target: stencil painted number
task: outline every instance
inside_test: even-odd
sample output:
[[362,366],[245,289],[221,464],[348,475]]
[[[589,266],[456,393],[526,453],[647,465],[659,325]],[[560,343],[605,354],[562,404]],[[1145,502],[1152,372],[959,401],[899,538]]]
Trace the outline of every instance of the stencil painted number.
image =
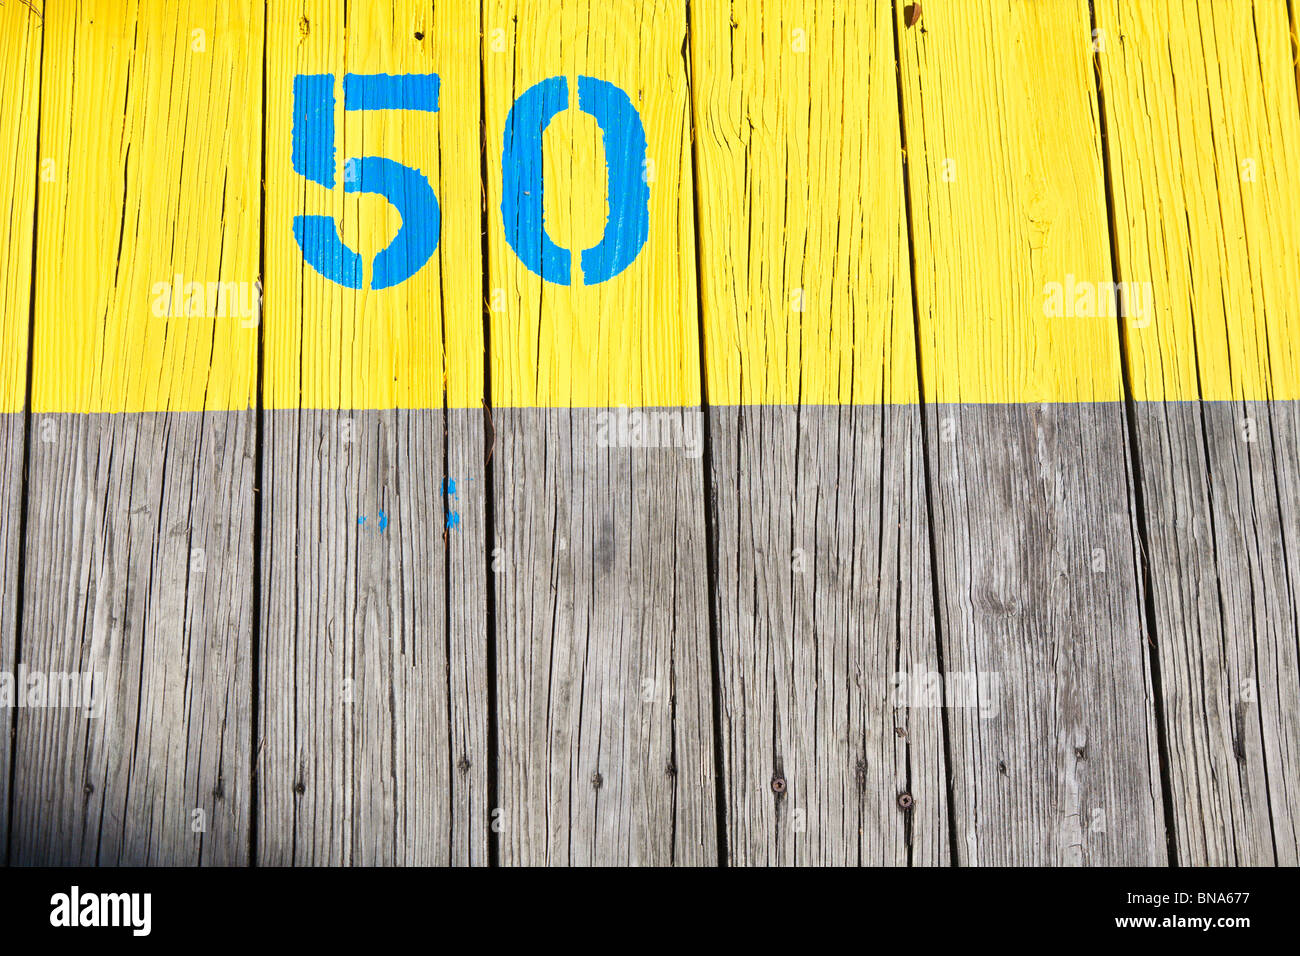
[[[602,133],[607,164],[609,215],[601,242],[581,253],[580,264],[585,285],[595,285],[617,276],[634,262],[649,235],[649,186],[646,133],[639,114],[626,93],[616,85],[588,76],[577,77],[578,108],[595,119]],[[533,85],[516,100],[507,117],[502,158],[503,197],[501,211],[506,240],[524,265],[544,280],[561,285],[570,285],[572,252],[555,244],[544,230],[543,134],[554,117],[569,107],[569,86],[566,77],[553,77]],[[402,226],[389,245],[375,256],[370,287],[377,290],[399,285],[420,270],[436,250],[440,234],[440,206],[431,184],[419,170],[379,155],[346,159],[343,190],[381,195],[401,213]],[[333,190],[335,186],[334,143],[335,75],[305,73],[294,78],[293,169],[309,181]],[[439,78],[436,74],[376,75],[346,74],[342,82],[345,111],[407,110],[434,113],[439,109]],[[344,244],[332,216],[297,215],[292,227],[305,261],[326,278],[350,289],[362,289],[364,274],[362,257]]]
[[[388,246],[375,256],[371,285],[376,290],[398,285],[418,272],[438,246],[441,210],[432,187],[420,171],[382,156],[350,158],[345,162],[344,191],[380,194],[400,212],[403,225]],[[293,169],[310,181],[332,189],[335,184],[334,153],[334,76],[330,74],[298,75],[294,82],[294,121],[292,137]],[[344,109],[357,111],[412,110],[432,113],[438,111],[439,79],[437,75],[370,75],[346,74],[343,83]],[[361,257],[342,242],[334,219],[321,215],[296,215],[293,231],[306,261],[325,277],[345,287],[358,290],[362,286],[363,270]]]
[[[600,243],[582,252],[581,267],[586,286],[606,281],[624,271],[635,259],[649,236],[649,185],[642,172],[646,164],[647,143],[643,124],[628,95],[615,85],[587,76],[577,77],[579,110],[593,117],[601,129],[608,168],[609,219]],[[553,118],[569,106],[568,79],[554,76],[529,88],[514,102],[506,122],[502,162],[503,196],[501,209],[507,241],[525,266],[543,279],[561,285],[570,284],[571,251],[554,245],[543,229],[543,133]]]

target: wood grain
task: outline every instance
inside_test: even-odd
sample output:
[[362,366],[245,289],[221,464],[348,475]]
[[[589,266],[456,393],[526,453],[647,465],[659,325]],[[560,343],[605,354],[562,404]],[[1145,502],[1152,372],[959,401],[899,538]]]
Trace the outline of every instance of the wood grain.
[[1161,865],[1166,863],[1157,733],[1141,609],[1133,507],[1129,494],[1122,410],[1112,403],[1059,405],[933,406],[927,410],[929,434],[939,437],[931,449],[939,588],[939,619],[946,671],[953,675],[997,675],[992,707],[950,709],[958,862],[964,865]]
[[710,404],[916,404],[918,397],[892,27],[887,5],[795,0],[760,5],[711,3],[692,6],[690,54],[700,221],[700,266],[708,392]]
[[[256,284],[259,278],[262,4],[198,2],[180,8],[166,0],[133,0],[124,11],[118,0],[51,0],[45,9],[40,139],[50,178],[40,182],[36,325],[33,349],[33,411],[43,412],[243,411],[255,406],[257,386]],[[208,283],[235,283],[223,302],[210,301]]]
[[[156,312],[154,285],[181,274],[193,281],[256,281],[259,165],[241,144],[259,128],[260,4],[198,3],[169,18],[162,3],[142,3],[125,19],[112,4],[49,3],[46,7],[40,150],[53,160],[53,177],[40,183],[33,358],[33,423],[26,541],[22,662],[32,671],[90,671],[103,679],[103,715],[66,708],[24,709],[16,719],[13,860],[22,863],[243,863],[248,861],[251,712],[253,415],[248,411],[160,412],[164,409],[251,407],[255,400],[256,331],[236,317],[170,316]],[[115,416],[54,414],[59,406],[130,413]],[[136,16],[153,28],[136,31]]]
[[[0,489],[4,494],[5,516],[0,524],[0,570],[3,574],[4,600],[0,624],[0,669],[7,674],[15,674],[17,662],[18,569],[21,558],[20,520],[23,492],[23,455],[25,422],[22,414],[4,413],[0,415]],[[0,825],[0,840],[8,847],[9,813],[9,771],[17,712],[5,706],[5,713],[0,714],[5,730],[0,741],[0,771],[6,774],[0,802],[4,823]]]
[[1118,269],[1124,280],[1150,285],[1155,314],[1124,321],[1146,516],[1150,577],[1161,671],[1177,859],[1182,865],[1295,865],[1300,851],[1296,757],[1299,750],[1296,578],[1288,559],[1298,546],[1288,490],[1296,485],[1298,465],[1293,453],[1300,344],[1300,230],[1289,211],[1300,207],[1300,120],[1285,4],[1264,2],[1228,7],[1172,2],[1158,12],[1109,1],[1096,5],[1097,27],[1107,38],[1098,59],[1107,127]]
[[[268,410],[264,418],[261,673],[261,711],[258,765],[258,861],[268,865],[476,864],[486,862],[488,838],[485,651],[482,582],[484,487],[476,418],[449,421],[442,411],[353,412]],[[455,496],[442,490],[447,479],[456,483]]]
[[252,488],[254,453],[252,416],[244,413],[173,413],[124,416],[40,416],[33,427],[22,660],[29,672],[91,672],[102,692],[102,713],[66,708],[20,710],[17,725],[12,862],[22,865],[233,865],[249,860],[252,576]]
[[[915,272],[924,399],[939,402],[1066,402],[1119,401],[1123,396],[1113,316],[1057,309],[1052,293],[1086,283],[1096,287],[1111,280],[1111,274],[1087,2],[1080,0],[1014,2],[940,0],[924,6],[924,30],[903,25],[905,4],[895,4]],[[1077,297],[1062,295],[1072,307]]]
[[[502,863],[713,863],[717,856],[701,436],[697,426],[694,458],[682,447],[634,447],[600,431],[603,410],[578,406],[632,406],[632,411],[698,417],[700,382],[695,278],[683,5],[664,2],[641,3],[635,19],[619,4],[488,2],[483,21],[489,227],[488,287],[501,306],[490,311],[493,398],[496,435],[494,565],[499,724],[500,855]],[[510,104],[534,83],[553,75],[565,77],[571,91],[582,74],[619,84],[641,113],[654,170],[649,209],[652,238],[629,269],[599,285],[545,283],[510,250],[503,231],[501,159]],[[572,107],[555,118],[545,133],[546,230],[560,247],[582,251],[601,241],[608,144],[592,118]],[[575,406],[553,411],[505,406]]]
[[600,447],[600,412],[589,410],[497,409],[494,459],[497,517],[493,556],[497,619],[501,857],[502,864],[709,864],[717,861],[710,660],[700,465],[681,448]]
[[[270,864],[486,864],[489,837],[484,437],[481,411],[483,368],[478,52],[478,31],[453,4],[309,2],[274,6],[268,26],[266,402],[262,475],[262,595],[258,861]],[[406,282],[390,289],[344,289],[307,265],[291,230],[292,217],[306,211],[334,216],[342,239],[369,263],[405,224],[382,199],[343,192],[346,160],[374,154],[418,168],[439,198],[442,231],[433,257]],[[335,188],[305,183],[291,162],[292,77],[323,72],[335,78]],[[439,111],[344,111],[340,84],[344,74],[438,73]]]
[[[398,0],[388,3],[305,0],[273,5],[268,12],[265,137],[267,171],[265,409],[317,408],[386,409],[480,408],[483,396],[481,269],[480,99],[477,25],[462,5]],[[392,288],[372,288],[375,257],[405,228],[400,211],[378,194],[346,189],[352,160],[385,159],[416,169],[436,195],[440,218],[435,253],[410,278]],[[294,77],[331,75],[333,141],[305,135],[302,148],[310,163],[333,169],[333,187],[308,181],[293,165]],[[364,259],[364,287],[348,289],[308,266],[294,232],[294,219],[302,214],[332,217],[341,241]],[[345,109],[345,75],[437,75],[437,112],[408,109]],[[409,229],[425,229],[428,223],[412,222]]]
[[[10,105],[0,113],[0,154],[10,161],[0,165],[0,233],[6,237],[0,248],[0,497],[0,671],[11,673],[15,670],[21,536],[26,397],[33,246],[33,224],[38,168],[37,143],[42,34],[40,9],[7,3],[0,11],[0,61],[8,66],[0,75],[0,101]],[[9,778],[14,712],[0,712],[0,771],[6,784],[0,788],[0,844],[8,845],[9,807]]]
[[[897,23],[913,235],[923,391],[926,396],[940,629],[948,674],[998,676],[997,715],[954,707],[950,720],[957,863],[966,864],[1150,864],[1166,862],[1157,739],[1143,621],[1131,479],[1114,317],[1052,317],[1045,307],[1050,282],[1111,282],[1103,177],[1085,4],[1054,0],[1035,4],[926,3],[924,33]],[[947,404],[1011,398],[1014,393],[1075,404],[1009,405]],[[1019,382],[1014,392],[991,387],[998,381]],[[944,160],[952,160],[956,178],[943,178]]]
[[[692,8],[691,59],[700,209],[701,271],[712,455],[709,493],[716,520],[716,604],[729,861],[740,864],[937,864],[949,858],[942,710],[895,698],[899,675],[938,674],[927,521],[891,21],[887,7],[848,3],[785,3],[754,7],[705,4]],[[905,407],[857,407],[882,402],[911,402]]]
[[1290,563],[1297,531],[1292,496],[1297,486],[1296,409],[1292,403],[1143,403],[1135,410],[1147,504],[1150,583],[1156,616],[1176,847],[1180,865],[1287,865],[1300,850],[1297,838],[1295,775],[1289,768],[1297,757],[1295,572]]
[[[97,673],[103,712],[44,706],[0,714],[0,837],[15,864],[1300,864],[1300,331],[1300,125],[1294,5],[1282,0],[925,0],[921,22],[907,26],[904,4],[819,0],[439,0],[236,0],[9,0],[0,4],[0,227],[0,670]],[[619,147],[574,94],[585,77],[617,85],[643,121],[650,238],[623,273],[589,286],[580,255],[618,225],[609,169]],[[512,247],[504,154],[518,97],[548,77],[563,77],[569,101],[542,132],[543,234],[573,255],[569,283],[543,280]],[[430,227],[346,178],[357,157],[382,157],[418,170],[439,201],[437,251],[403,284],[373,289],[375,256],[403,229]],[[294,77],[331,74],[333,139],[303,146],[335,182],[310,182],[296,165]],[[437,74],[438,110],[346,108],[343,75]],[[361,288],[346,288],[307,265],[292,223],[325,214],[365,263]],[[266,280],[265,316],[189,308],[188,283],[233,283],[251,300]]]
[[[486,0],[482,13],[489,270],[488,296],[492,322],[493,403],[498,407],[691,407],[700,404],[700,380],[688,105],[684,55],[685,5],[669,0],[610,3],[597,0],[557,3],[546,0]],[[580,253],[597,245],[610,228],[607,142],[594,117],[579,109],[579,76],[591,76],[620,87],[640,116],[647,142],[646,156],[627,156],[648,182],[649,237],[630,267],[606,282],[585,284]],[[543,132],[544,232],[557,246],[570,251],[572,281],[566,285],[542,280],[509,246],[504,226],[502,158],[513,103],[538,82],[562,76],[569,106],[555,116]]]
[[[7,68],[0,77],[0,95],[8,106],[0,115],[0,154],[6,158],[0,169],[0,221],[6,241],[0,247],[0,414],[22,413],[25,409],[28,362],[28,331],[31,303],[34,208],[40,164],[38,154],[38,124],[43,33],[40,8],[7,3],[0,11],[0,53]],[[15,450],[21,461],[21,445],[5,446],[9,454]],[[7,507],[3,513],[6,520],[15,512]]]
[[942,700],[906,694],[940,673],[931,598],[930,554],[918,414],[916,408],[802,407],[713,408],[712,493],[719,541],[716,595],[720,663],[719,712],[724,750],[728,861],[743,865],[941,865],[949,859]]

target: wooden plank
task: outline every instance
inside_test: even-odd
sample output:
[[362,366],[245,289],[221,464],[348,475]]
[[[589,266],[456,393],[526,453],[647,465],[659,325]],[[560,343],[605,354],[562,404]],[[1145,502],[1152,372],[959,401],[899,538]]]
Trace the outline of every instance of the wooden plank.
[[[491,636],[487,627],[487,497],[491,490],[486,469],[484,415],[482,409],[447,409],[445,478],[442,491],[446,548],[446,580],[448,683],[451,757],[457,773],[452,788],[453,862],[478,865],[488,863],[491,819],[489,768],[493,755],[489,724],[489,696],[494,693],[487,666]],[[471,361],[482,358],[482,346],[468,352]]]
[[1290,562],[1297,530],[1293,503],[1300,469],[1296,440],[1297,410],[1290,402],[1140,404],[1136,410],[1146,508],[1151,590],[1155,612],[1178,863],[1185,865],[1271,865],[1292,862],[1297,856],[1295,774],[1289,770],[1297,756],[1295,608],[1296,583]]
[[729,860],[737,864],[939,864],[949,859],[942,712],[905,692],[938,673],[900,147],[892,21],[884,4],[789,2],[761,6],[698,5],[692,9],[691,54],[699,181],[701,270],[712,456],[710,491],[717,515],[717,618]]
[[[922,29],[905,27],[901,4],[897,14],[923,387],[927,398],[940,628],[948,674],[997,676],[996,716],[984,719],[979,710],[953,708],[950,719],[957,860],[963,864],[1152,864],[1166,861],[1156,732],[1144,632],[1117,339],[1113,315],[1056,315],[1052,284],[1112,281],[1086,2],[1007,3],[926,2]],[[969,404],[1010,400],[1073,404]]]
[[[483,602],[483,477],[480,445],[472,461],[465,436],[480,428],[481,413],[446,418],[441,410],[384,411],[286,410],[266,412],[263,516],[262,741],[259,762],[259,861],[268,865],[485,864],[489,817],[487,802],[486,683]],[[455,482],[456,494],[443,493],[444,474]]]
[[[0,593],[0,672],[15,677],[18,600],[25,416],[33,242],[33,220],[38,170],[37,135],[41,59],[41,8],[8,3],[0,9],[0,61],[8,66],[0,77],[0,101],[10,105],[0,115],[0,154],[10,160],[0,166],[0,234],[6,237],[0,248],[0,497]],[[0,791],[0,845],[8,846],[10,765],[15,715],[11,701],[0,705],[0,772],[4,776]]]
[[[624,6],[590,2],[561,5],[533,0],[493,0],[485,5],[483,52],[487,143],[489,284],[494,421],[495,567],[499,728],[500,851],[502,863],[710,863],[716,861],[716,817],[699,413],[700,387],[687,93],[684,57],[685,7],[674,2],[647,2],[631,18]],[[508,133],[519,144],[537,130],[543,127],[543,159],[531,166],[542,178],[545,233],[569,255],[568,268],[543,279],[510,246],[527,242],[522,209],[531,196],[518,176],[506,195],[502,160]],[[627,269],[596,283],[597,263],[582,253],[631,221],[611,211],[605,223],[610,177],[602,167],[630,169],[649,190],[647,240]],[[582,76],[616,85],[638,112],[648,146],[643,157],[629,139],[600,130]],[[515,99],[550,77],[561,77],[564,109],[549,124],[521,113],[508,120]],[[656,418],[654,444],[609,426],[618,405],[675,422],[663,448]]]
[[253,428],[247,413],[134,413],[125,417],[38,415],[33,428],[22,661],[30,673],[90,673],[102,701],[90,709],[21,710],[18,720],[12,859],[19,864],[88,865],[232,865],[248,861],[251,627]]
[[941,436],[930,454],[937,487],[934,513],[944,660],[949,674],[973,675],[998,692],[986,720],[983,709],[954,709],[950,720],[958,860],[968,865],[1157,865],[1166,862],[1157,749],[1137,578],[1132,505],[1125,495],[1124,442],[1119,407],[1104,405],[937,405],[927,409],[930,433]]
[[[39,162],[37,151],[38,115],[41,74],[42,23],[40,9],[8,3],[0,11],[0,50],[8,67],[0,76],[0,96],[10,106],[0,113],[0,154],[8,160],[0,166],[0,212],[5,242],[0,248],[0,395],[0,412],[8,415],[25,411],[28,362],[28,330],[30,311],[33,221]],[[6,520],[14,510],[4,509]],[[12,618],[4,633],[12,631]],[[17,446],[17,455],[21,460],[21,446]],[[47,176],[54,171],[46,166]]]
[[[0,669],[10,680],[16,676],[17,654],[16,640],[17,618],[18,573],[20,558],[20,521],[23,474],[24,415],[5,412],[0,418],[0,485],[4,492],[7,512],[0,530],[0,570],[4,575],[5,597],[0,625]],[[11,700],[3,706],[4,733],[0,743],[0,772],[5,774],[0,799],[0,809],[4,822],[0,824],[0,841],[8,846],[11,750],[17,713]]]
[[[505,864],[708,864],[716,860],[710,657],[699,458],[680,448],[600,448],[603,410],[496,409],[495,495],[498,504],[494,559],[498,636],[497,662],[500,753],[501,860]],[[643,410],[644,415],[682,414],[680,409]],[[702,431],[696,423],[696,448],[701,451]]]
[[1178,863],[1185,865],[1295,865],[1300,857],[1300,814],[1296,575],[1288,560],[1298,547],[1292,496],[1300,469],[1295,453],[1296,399],[1300,389],[1300,228],[1288,212],[1300,207],[1300,119],[1285,3],[1201,5],[1174,0],[1155,11],[1109,1],[1096,5],[1099,52],[1120,276],[1146,289],[1154,312],[1124,321],[1133,390],[1160,666]]
[[[499,407],[698,407],[700,363],[696,314],[686,83],[681,44],[685,38],[684,6],[664,0],[645,0],[631,17],[628,7],[584,0],[566,5],[540,0],[488,0],[483,13],[484,122],[486,127],[491,310],[499,317],[492,323],[493,403]],[[648,236],[629,266],[607,281],[589,281],[586,270],[601,271],[586,253],[614,235],[625,236],[626,250],[636,249],[633,218],[610,217],[610,179],[621,172],[621,159],[648,190]],[[637,113],[648,144],[643,158],[630,140],[606,138],[594,115],[581,108],[580,76],[615,85]],[[548,281],[522,260],[523,248],[537,243],[527,211],[532,173],[542,178],[543,234],[562,251]],[[567,103],[542,130],[543,157],[534,169],[502,158],[507,133],[522,150],[539,118],[535,107],[557,106]],[[565,85],[536,91],[543,99],[511,116],[513,105],[538,83],[558,76]],[[509,167],[517,196],[506,203],[502,191],[502,170]]]
[[[486,864],[489,832],[485,596],[483,385],[478,33],[451,4],[311,2],[272,7],[267,30],[267,296],[263,537],[258,860],[268,864]],[[419,171],[438,199],[437,249],[407,280],[382,288],[379,254],[400,230],[427,230],[431,223],[351,187],[373,187],[352,161],[379,156]],[[329,215],[345,244],[365,261],[362,288],[347,288],[309,264],[292,228],[299,215]],[[436,111],[409,91],[398,109],[381,108],[378,94],[351,101],[344,75],[438,75]],[[325,135],[304,136],[301,156],[293,148],[295,76],[328,74]],[[318,165],[330,171],[328,186],[299,174]],[[420,187],[408,183],[398,197],[408,202]]]
[[948,862],[947,796],[941,700],[907,690],[924,687],[941,673],[935,643],[919,417],[916,407],[802,407],[713,408],[713,482],[719,541],[717,604],[729,860],[734,864],[936,865]]
[[47,3],[40,150],[53,161],[51,178],[40,182],[33,382],[33,417],[21,663],[31,672],[91,674],[92,706],[23,709],[17,721],[12,860],[19,863],[74,864],[112,863],[229,864],[248,860],[251,711],[253,416],[224,408],[252,406],[256,355],[255,315],[167,314],[171,283],[237,282],[250,296],[257,278],[259,180],[257,155],[262,6],[254,3],[193,3],[182,19],[162,0],[137,4],[125,19],[113,3]]

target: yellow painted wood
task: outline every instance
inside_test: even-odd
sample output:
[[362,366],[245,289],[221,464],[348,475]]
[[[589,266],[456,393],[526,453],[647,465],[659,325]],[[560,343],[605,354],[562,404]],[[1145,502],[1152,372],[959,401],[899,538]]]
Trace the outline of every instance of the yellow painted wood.
[[[697,0],[691,4],[694,86],[688,101],[685,5],[674,2],[487,0],[481,25],[458,3],[308,1],[269,5],[264,64],[262,3],[50,0],[42,25],[33,5],[14,0],[0,9],[8,109],[0,117],[0,144],[15,156],[0,174],[0,208],[7,209],[0,408],[22,407],[33,179],[41,197],[32,403],[38,412],[248,408],[254,404],[258,328],[244,315],[186,315],[186,284],[234,283],[251,297],[265,243],[265,407],[467,407],[482,398],[482,216],[486,208],[495,402],[507,406],[687,405],[698,401],[700,295],[712,402],[909,402],[917,400],[893,44],[898,34],[924,384],[930,400],[982,402],[1117,399],[1121,394],[1089,11],[1085,0],[930,0],[919,27],[901,23],[903,6],[806,0],[744,4]],[[1151,284],[1152,315],[1125,323],[1137,399],[1300,398],[1297,356],[1300,268],[1300,122],[1286,4],[1273,0],[1234,5],[1103,0],[1095,13],[1108,45],[1099,58],[1108,115],[1120,280]],[[501,153],[506,116],[516,97],[539,79],[586,73],[633,92],[646,125],[652,164],[650,240],[630,270],[596,287],[543,283],[507,247],[501,217]],[[392,290],[347,291],[306,266],[291,230],[295,214],[329,213],[369,262],[401,225],[381,197],[343,193],[343,162],[357,155],[383,155],[421,168],[435,188],[443,216],[437,254],[413,279]],[[440,113],[345,113],[337,93],[337,188],[311,185],[291,169],[292,77],[301,72],[438,72]],[[571,107],[546,132],[547,234],[574,251],[596,243],[607,217],[602,137],[593,120]],[[35,170],[35,91],[45,30],[40,164]],[[697,121],[698,197],[691,180],[690,110]],[[699,201],[702,261],[696,290],[694,205]],[[264,238],[259,176],[264,130],[267,186]],[[1066,315],[1052,315],[1051,284],[1060,284]],[[156,315],[161,288],[179,304]]]
[[[268,6],[266,151],[267,163],[265,402],[266,408],[442,408],[445,396],[452,407],[478,407],[483,391],[478,28],[462,4],[430,4],[406,0],[387,3],[312,0]],[[437,194],[441,219],[439,244],[431,259],[407,281],[389,289],[371,290],[369,275],[375,254],[385,248],[401,226],[401,215],[380,196],[344,192],[345,162],[365,156],[382,156],[421,170]],[[335,188],[328,189],[299,177],[292,166],[293,82],[297,74],[335,75]],[[439,74],[439,112],[344,110],[342,81],[345,74]],[[295,215],[328,214],[340,224],[340,238],[366,261],[366,287],[353,291],[325,278],[306,263],[292,231]]]
[[1300,118],[1286,4],[1280,0],[1225,4],[1170,0],[1157,6],[1102,0],[1096,4],[1097,28],[1104,31],[1105,49],[1099,56],[1109,134],[1119,270],[1123,279],[1151,285],[1155,308],[1150,320],[1125,323],[1134,394],[1137,399],[1300,399]]
[[0,73],[0,128],[0,186],[0,235],[6,237],[0,247],[0,412],[20,412],[25,404],[30,305],[33,221],[38,166],[36,154],[40,70],[41,22],[40,5],[28,6],[11,0],[0,7],[0,62],[6,67]]
[[1051,316],[1050,286],[1113,283],[1098,128],[1088,7],[1085,0],[1035,0],[1031,2],[926,0],[921,26],[903,26],[904,4],[897,4],[901,74],[912,203],[923,384],[927,399],[943,402],[1026,402],[1116,400],[1123,397],[1115,316]]
[[[487,141],[489,266],[494,404],[508,406],[692,405],[701,400],[687,89],[683,48],[686,36],[684,3],[667,0],[583,0],[561,3],[550,0],[487,0],[484,7],[483,59]],[[593,286],[581,285],[580,251],[599,243],[607,214],[605,162],[601,132],[592,118],[576,110],[576,77],[590,75],[622,87],[640,112],[647,136],[650,183],[650,237],[633,264],[616,277]],[[553,241],[574,251],[574,285],[546,283],[522,264],[506,242],[501,214],[502,188],[501,161],[507,115],[515,98],[538,81],[554,76],[568,77],[571,107],[556,117],[544,135],[546,229]]]
[[238,316],[169,315],[171,306],[158,290],[175,284],[244,283],[249,297],[258,278],[260,110],[263,5],[253,0],[196,0],[182,4],[160,0],[52,0],[45,4],[45,39],[40,126],[42,158],[52,160],[40,182],[33,385],[33,410],[85,412],[248,408],[256,402],[256,325]]
[[712,404],[916,402],[918,393],[895,72],[893,27],[888,6],[848,0],[788,0],[780,3],[736,4],[706,0],[693,5],[691,42],[701,216],[702,286],[709,396]]

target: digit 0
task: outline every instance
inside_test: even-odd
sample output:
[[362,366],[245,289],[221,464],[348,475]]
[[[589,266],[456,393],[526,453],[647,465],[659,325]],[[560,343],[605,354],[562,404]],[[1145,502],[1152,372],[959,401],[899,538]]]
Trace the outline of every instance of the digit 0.
[[[634,261],[649,236],[649,180],[642,174],[646,166],[647,143],[643,124],[628,95],[615,85],[589,76],[580,76],[577,81],[579,110],[593,117],[601,129],[608,167],[609,218],[601,242],[581,253],[583,284],[594,285],[617,276]],[[553,118],[569,106],[568,79],[554,76],[529,88],[514,102],[506,122],[502,163],[503,195],[501,210],[507,242],[526,267],[549,282],[570,285],[571,252],[556,245],[544,231],[543,135]]]

